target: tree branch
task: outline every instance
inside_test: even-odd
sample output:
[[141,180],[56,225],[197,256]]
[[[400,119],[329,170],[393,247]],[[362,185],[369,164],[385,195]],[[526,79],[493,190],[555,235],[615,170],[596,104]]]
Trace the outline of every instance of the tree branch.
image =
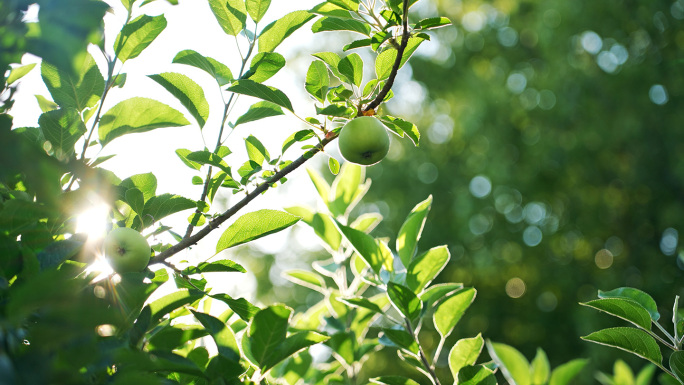
[[153,258],[149,264],[161,263],[181,251],[195,244],[235,214],[253,200],[264,192],[273,184],[279,181],[287,175],[302,165],[318,153],[323,151],[324,147],[329,143],[335,139],[337,135],[324,138],[315,148],[308,151],[290,164],[272,176],[267,182],[263,182],[241,200],[217,217],[209,222],[207,226],[203,227],[200,231],[189,237],[183,239],[178,243]]

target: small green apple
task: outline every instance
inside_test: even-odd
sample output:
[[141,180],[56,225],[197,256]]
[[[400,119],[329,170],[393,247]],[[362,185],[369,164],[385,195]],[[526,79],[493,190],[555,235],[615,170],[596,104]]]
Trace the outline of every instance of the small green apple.
[[354,163],[367,166],[375,164],[381,161],[387,154],[389,150],[390,142],[389,134],[384,126],[378,119],[368,116],[354,118],[341,129],[338,140],[338,144],[341,155],[348,161]]
[[111,267],[118,273],[139,272],[145,269],[149,263],[151,251],[149,245],[144,237],[138,232],[130,228],[122,227],[111,230],[104,240],[104,246],[105,256]]

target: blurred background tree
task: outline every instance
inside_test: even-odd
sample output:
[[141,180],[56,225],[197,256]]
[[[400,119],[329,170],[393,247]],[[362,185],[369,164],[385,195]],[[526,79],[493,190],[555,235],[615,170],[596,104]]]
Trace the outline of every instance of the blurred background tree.
[[[684,126],[684,1],[601,1],[433,0],[432,5],[452,19],[456,27],[437,30],[431,43],[435,52],[412,60],[413,81],[406,84],[390,108],[418,122],[422,137],[419,149],[395,140],[389,160],[367,170],[374,183],[366,200],[376,203],[386,217],[376,235],[393,235],[411,206],[432,192],[435,200],[422,240],[424,245],[448,243],[454,258],[441,277],[445,281],[463,282],[478,288],[478,298],[461,326],[463,335],[472,336],[482,331],[486,337],[513,345],[531,358],[536,346],[544,346],[554,365],[579,356],[590,357],[596,366],[614,361],[615,356],[578,338],[605,324],[605,318],[582,309],[577,303],[595,297],[597,291],[629,285],[649,292],[660,302],[670,303],[681,290],[684,255],[679,254],[678,232],[682,230],[684,211]],[[663,308],[663,320],[672,319]]]

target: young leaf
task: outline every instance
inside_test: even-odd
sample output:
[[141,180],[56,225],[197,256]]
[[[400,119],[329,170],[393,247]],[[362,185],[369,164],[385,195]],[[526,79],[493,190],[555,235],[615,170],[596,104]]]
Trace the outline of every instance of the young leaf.
[[209,105],[205,97],[203,89],[191,79],[183,74],[169,72],[153,75],[148,75],[151,79],[155,81],[163,87],[181,102],[181,103],[190,113],[195,119],[201,128],[203,128],[209,115]]
[[334,200],[328,205],[332,214],[336,216],[346,216],[367,191],[370,185],[370,181],[364,184],[365,178],[365,168],[349,162],[345,162],[339,174],[335,179],[331,187]]
[[114,47],[117,57],[122,63],[138,56],[152,43],[167,26],[167,22],[164,16],[162,15],[152,17],[147,15],[142,15],[126,24],[118,35],[114,43]]
[[331,17],[323,17],[315,22],[312,26],[312,31],[315,33],[329,31],[350,31],[359,33],[370,37],[371,28],[369,24],[354,19]]
[[163,127],[178,127],[190,124],[185,117],[181,113],[165,104],[152,99],[138,97],[134,97],[123,101],[114,106],[101,117],[98,132],[100,142],[105,145],[116,138],[127,134],[134,133],[144,132]]
[[598,297],[601,298],[624,298],[632,300],[638,303],[648,311],[653,321],[658,321],[660,315],[658,312],[656,303],[650,295],[638,289],[627,287],[623,287],[612,290],[606,292],[599,290]]
[[432,194],[428,198],[414,207],[402,225],[399,231],[396,242],[396,249],[403,264],[406,267],[410,266],[411,261],[414,255],[418,240],[419,240],[426,220],[427,215],[430,209],[432,201]]
[[40,109],[42,112],[46,112],[58,109],[59,107],[57,104],[41,95],[35,95],[38,104]]
[[359,10],[360,1],[358,0],[328,0],[328,2],[348,10],[350,11],[354,11],[355,12]]
[[100,99],[104,90],[105,83],[102,75],[94,60],[90,54],[86,53],[85,58],[81,66],[82,72],[77,77],[69,71],[64,71],[49,63],[44,61],[41,64],[41,75],[43,80],[55,103],[64,108],[73,108],[80,112],[87,108],[95,106]]
[[380,271],[383,266],[387,267],[386,255],[380,247],[377,241],[371,236],[363,232],[341,224],[337,221],[337,225],[343,235],[350,243],[354,249],[366,262],[376,274],[380,274]]
[[651,317],[648,311],[640,304],[630,299],[622,298],[605,298],[582,303],[580,305],[591,307],[625,320],[633,324],[646,330],[651,330]]
[[188,65],[201,69],[208,73],[215,78],[220,87],[229,83],[234,80],[231,70],[225,65],[212,58],[204,56],[193,50],[182,50],[173,58],[173,63],[176,63]]
[[270,161],[270,156],[268,152],[264,146],[257,138],[251,135],[245,139],[245,143],[247,152],[249,159],[261,166],[264,161]]
[[541,348],[537,348],[537,352],[535,357],[531,363],[530,370],[530,377],[531,385],[545,385],[549,379],[550,373],[550,365],[546,354]]
[[306,91],[319,101],[324,102],[330,83],[330,77],[326,65],[320,61],[315,60],[311,64],[307,72],[305,86]]
[[32,63],[30,64],[16,67],[12,68],[8,77],[6,81],[8,85],[10,85],[17,81],[30,72],[36,65],[36,63]]
[[350,227],[363,232],[369,233],[381,222],[383,218],[381,214],[377,213],[364,213],[359,216],[351,223]]
[[440,246],[431,249],[412,260],[411,264],[407,267],[406,283],[408,287],[418,294],[444,269],[450,258],[449,249],[445,246]]
[[261,83],[267,80],[276,74],[281,69],[285,66],[286,62],[283,56],[274,52],[260,52],[252,59],[249,71],[241,79],[249,79],[256,82]]
[[317,191],[325,204],[327,205],[329,201],[330,197],[330,186],[320,174],[316,171],[310,168],[307,168],[307,172]]
[[515,385],[530,385],[530,366],[527,360],[517,349],[505,344],[487,341],[486,345],[490,356],[494,360],[501,370],[506,380]]
[[582,338],[582,339],[604,345],[613,347],[630,352],[638,356],[648,360],[657,365],[661,365],[662,361],[662,356],[659,345],[654,338],[644,331],[639,329],[627,327],[618,327],[600,330]]
[[58,109],[41,114],[38,120],[39,125],[46,140],[49,141],[58,158],[69,158],[75,153],[74,144],[86,133],[87,129],[78,112],[74,109]]
[[353,53],[340,60],[337,67],[340,74],[345,78],[348,83],[356,85],[358,87],[360,87],[362,83],[363,71],[363,61],[359,54]]
[[476,295],[476,290],[473,288],[466,288],[456,293],[440,303],[433,314],[434,323],[437,330],[443,338],[446,338],[451,332],[473,301]]
[[225,230],[219,240],[216,247],[216,253],[221,251],[265,236],[282,230],[295,224],[300,218],[281,211],[264,209],[245,214],[239,218]]
[[261,20],[267,11],[270,5],[271,0],[246,0],[245,4],[247,11],[254,22],[257,23]]
[[292,282],[303,286],[320,292],[324,292],[326,288],[325,280],[319,275],[313,272],[302,270],[291,270],[284,273],[284,277]]
[[334,158],[330,157],[328,160],[329,169],[333,175],[337,175],[340,171],[340,165],[338,161]]
[[657,367],[651,364],[648,364],[641,369],[637,376],[635,380],[635,385],[647,385],[651,384],[651,381]]
[[234,127],[246,123],[255,121],[266,118],[280,115],[284,115],[282,109],[277,105],[273,103],[266,101],[262,101],[254,104],[249,108],[247,112],[240,116],[235,122]]
[[450,352],[448,357],[449,367],[454,378],[458,378],[459,371],[464,367],[470,365],[475,365],[484,345],[484,341],[480,333],[476,337],[460,339],[453,347]]
[[212,11],[219,24],[226,34],[233,36],[237,36],[245,27],[246,23],[247,12],[243,0],[209,0],[209,4]]
[[402,315],[412,322],[419,317],[422,307],[422,303],[410,289],[402,285],[389,282],[387,286],[387,292],[391,303]]
[[274,103],[287,109],[293,111],[292,105],[288,97],[281,91],[275,88],[258,83],[248,79],[243,79],[235,82],[228,88],[228,91],[255,97]]
[[325,2],[317,5],[312,8],[309,12],[320,15],[324,16],[328,16],[345,19],[353,19],[352,13],[347,9],[334,4],[330,2]]
[[576,376],[584,367],[589,361],[585,359],[576,359],[558,366],[552,371],[548,385],[566,385],[571,384],[573,380]]
[[264,28],[258,39],[258,52],[271,52],[275,50],[277,46],[299,28],[315,17],[316,16],[306,11],[294,11],[275,21]]
[[[379,80],[383,80],[388,78],[390,74],[397,56],[397,50],[393,48],[384,51],[376,58],[375,67],[376,75]],[[425,39],[419,36],[410,37],[400,63],[400,68],[402,67],[419,46]]]
[[137,174],[123,180],[119,185],[126,191],[130,189],[135,188],[139,190],[143,193],[144,200],[146,201],[155,196],[156,195],[157,181],[156,176],[152,173],[146,173],[142,174]]
[[446,26],[451,25],[451,20],[445,17],[436,17],[432,18],[429,18],[421,20],[414,27],[416,30],[423,29],[423,30],[434,29]]

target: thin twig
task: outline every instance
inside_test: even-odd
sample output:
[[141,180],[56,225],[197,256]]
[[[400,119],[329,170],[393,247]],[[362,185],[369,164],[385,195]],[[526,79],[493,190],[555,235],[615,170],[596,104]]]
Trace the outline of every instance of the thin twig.
[[414,331],[408,318],[404,318],[406,328],[409,333],[414,339],[418,346],[419,350],[419,355],[425,369],[427,370],[431,377],[431,381],[436,385],[441,385],[441,384],[432,366],[428,361],[426,356],[421,346],[417,336]]

